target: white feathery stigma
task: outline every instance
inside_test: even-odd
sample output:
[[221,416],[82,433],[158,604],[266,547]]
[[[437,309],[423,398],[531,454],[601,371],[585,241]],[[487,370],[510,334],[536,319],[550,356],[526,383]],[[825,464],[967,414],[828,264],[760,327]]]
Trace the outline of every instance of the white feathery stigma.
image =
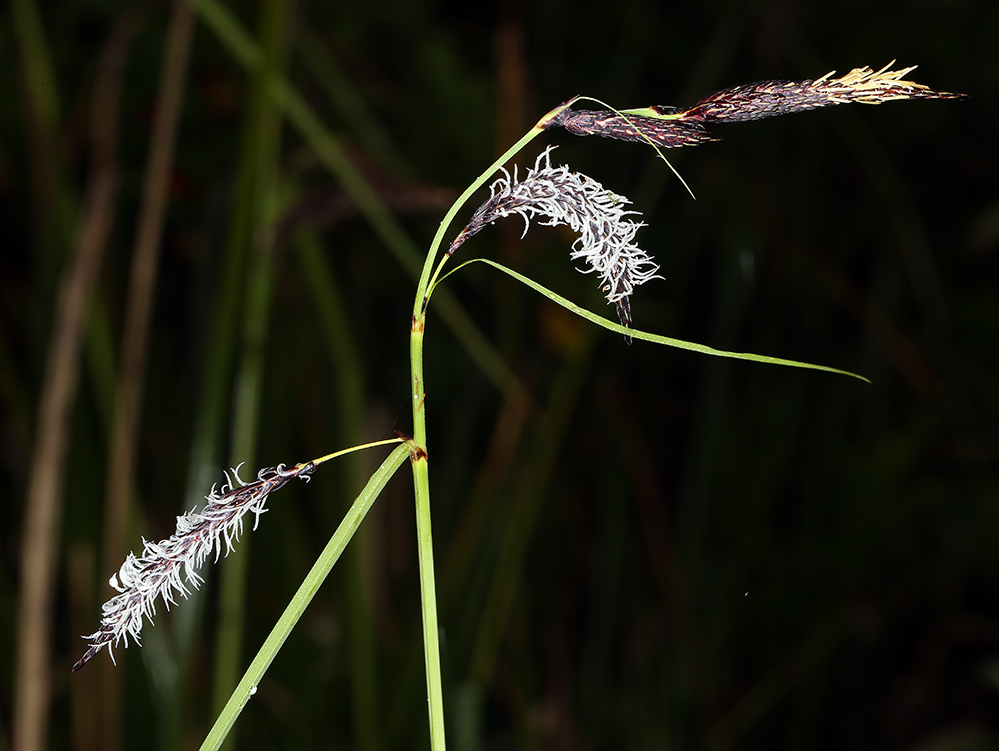
[[215,561],[232,550],[243,529],[243,517],[253,512],[255,530],[270,493],[297,476],[307,481],[315,465],[309,463],[287,467],[283,464],[260,470],[255,481],[243,482],[238,475],[238,467],[226,475],[226,481],[219,490],[213,487],[204,509],[177,516],[176,532],[165,540],[151,542],[142,538],[143,548],[141,556],[129,553],[118,572],[110,577],[109,584],[120,593],[104,604],[100,631],[84,637],[91,642],[89,649],[73,668],[75,672],[107,645],[113,661],[111,649],[123,639],[127,648],[129,636],[138,644],[145,618],[151,621],[156,612],[156,599],[161,598],[168,610],[176,601],[178,593],[186,599],[192,589],[198,590],[203,580],[198,571],[210,555]]
[[594,272],[599,276],[601,289],[610,303],[617,305],[623,323],[630,321],[629,298],[635,287],[657,276],[658,267],[649,255],[633,242],[638,229],[645,225],[626,218],[641,215],[625,208],[632,204],[627,198],[604,188],[599,182],[564,165],[553,168],[550,158],[554,146],[549,146],[538,158],[524,179],[518,179],[516,165],[512,177],[507,170],[490,185],[490,198],[476,211],[468,225],[450,247],[451,253],[469,237],[498,219],[517,214],[524,219],[526,233],[532,219],[543,215],[542,224],[550,226],[566,225],[579,235],[572,247],[570,259],[586,261],[588,268],[580,270],[584,273]]

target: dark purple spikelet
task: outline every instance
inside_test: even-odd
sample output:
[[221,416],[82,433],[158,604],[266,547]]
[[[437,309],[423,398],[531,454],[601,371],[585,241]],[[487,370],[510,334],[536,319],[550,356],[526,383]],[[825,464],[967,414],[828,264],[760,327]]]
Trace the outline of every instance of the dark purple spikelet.
[[626,141],[650,143],[658,147],[671,148],[700,144],[720,139],[705,129],[701,123],[748,121],[852,102],[870,104],[907,99],[958,99],[965,95],[932,90],[923,85],[903,79],[915,66],[894,71],[889,70],[894,61],[877,72],[868,67],[856,68],[841,78],[832,78],[832,71],[819,79],[801,81],[771,80],[728,88],[709,95],[687,110],[659,105],[617,113],[607,110],[566,110],[546,123],[545,128],[560,126],[577,135],[594,135]]
[[896,71],[888,71],[890,64],[876,73],[867,67],[855,69],[842,78],[832,79],[832,72],[818,79],[797,82],[781,80],[766,81],[729,88],[709,95],[679,115],[683,121],[706,122],[736,122],[754,120],[851,102],[874,104],[906,99],[948,99],[963,98],[963,94],[935,91],[923,85],[901,79],[916,66]]
[[[606,110],[568,110],[549,123],[548,127],[561,126],[575,135],[592,135],[632,142],[651,143],[664,148],[674,148],[721,140],[709,132],[700,123],[635,115],[619,115]],[[658,106],[651,108],[666,115],[678,111],[673,107]]]
[[766,118],[828,106],[835,103],[827,95],[809,87],[810,81],[798,82],[774,80],[733,87],[709,95],[681,114],[684,121],[705,122],[739,122]]

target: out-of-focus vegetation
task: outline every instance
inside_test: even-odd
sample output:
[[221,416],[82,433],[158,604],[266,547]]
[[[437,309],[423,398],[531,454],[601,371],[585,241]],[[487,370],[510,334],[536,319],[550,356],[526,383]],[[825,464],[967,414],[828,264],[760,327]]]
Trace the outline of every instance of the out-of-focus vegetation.
[[[698,197],[694,202],[650,148],[553,132],[557,158],[632,199],[647,223],[638,240],[659,261],[664,279],[641,287],[632,301],[636,327],[724,348],[821,363],[865,374],[873,386],[840,376],[705,358],[636,342],[630,347],[482,266],[451,276],[428,321],[426,386],[449,743],[453,749],[985,749],[999,746],[999,212],[994,3],[803,4],[719,2],[682,7],[636,0],[585,8],[561,0],[490,5],[390,0],[378,3],[142,3],[11,0],[0,19],[0,248],[0,388],[3,538],[0,595],[8,658],[2,661],[1,748],[18,728],[25,748],[193,748],[381,454],[323,468],[309,485],[280,490],[257,531],[210,573],[206,589],[146,628],[142,648],[119,649],[70,677],[125,552],[165,536],[229,466],[304,461],[339,447],[410,430],[407,344],[415,267],[452,198],[547,110],[578,93],[621,107],[691,103],[714,89],[769,78],[805,79],[864,65],[920,64],[912,79],[972,99],[846,107],[713,129],[725,140],[668,154]],[[411,484],[396,478],[236,724],[237,748],[423,749],[427,735]],[[607,315],[600,292],[566,260],[572,236],[511,221],[473,239],[460,252],[490,256]],[[497,353],[520,384],[511,388],[481,364]]]

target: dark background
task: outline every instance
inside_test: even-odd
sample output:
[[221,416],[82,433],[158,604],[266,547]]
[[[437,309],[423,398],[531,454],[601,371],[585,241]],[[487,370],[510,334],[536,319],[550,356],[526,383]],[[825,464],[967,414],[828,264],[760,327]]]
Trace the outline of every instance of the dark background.
[[[996,189],[999,4],[975,1],[618,3],[261,2],[226,5],[245,31],[275,51],[273,58],[389,211],[365,211],[317,156],[316,141],[287,119],[213,24],[195,17],[154,295],[126,529],[110,540],[105,511],[129,277],[170,14],[170,3],[13,1],[0,18],[0,290],[3,528],[0,595],[6,641],[0,713],[7,744],[26,677],[16,672],[26,509],[60,282],[94,213],[95,182],[117,167],[107,235],[82,338],[69,430],[56,525],[48,742],[51,748],[196,748],[213,720],[216,639],[240,644],[245,668],[385,448],[278,492],[250,541],[241,637],[222,630],[219,575],[235,558],[211,568],[204,595],[158,616],[142,642],[71,676],[124,551],[170,535],[174,521],[232,467],[303,461],[350,444],[411,431],[407,339],[415,283],[386,241],[396,227],[423,254],[451,200],[546,111],[579,93],[622,107],[690,104],[715,89],[765,79],[807,79],[866,65],[920,65],[908,78],[970,99],[845,106],[757,122],[711,126],[725,140],[667,154],[697,197],[695,201],[649,147],[551,131],[516,160],[527,166],[546,142],[560,144],[553,157],[631,198],[647,225],[637,236],[663,274],[632,298],[636,327],[717,347],[813,362],[857,372],[872,380],[720,359],[634,342],[589,325],[481,264],[458,273],[445,284],[524,389],[502,389],[503,372],[483,369],[433,300],[426,333],[427,407],[449,746],[455,749],[914,749],[939,751],[999,748],[999,294],[999,193]],[[236,727],[238,748],[428,748],[411,481],[403,468],[277,658]],[[613,317],[590,276],[577,275],[567,257],[572,235],[535,225],[522,242],[517,218],[480,234],[459,252],[502,261],[594,311]],[[117,69],[100,65],[110,43],[123,50]],[[463,209],[452,235],[483,197]],[[121,95],[98,98],[108,81]]]

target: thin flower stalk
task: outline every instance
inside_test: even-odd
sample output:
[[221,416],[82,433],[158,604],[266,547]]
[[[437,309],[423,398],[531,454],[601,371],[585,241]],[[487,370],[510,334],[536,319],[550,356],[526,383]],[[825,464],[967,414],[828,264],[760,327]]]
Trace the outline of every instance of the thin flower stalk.
[[550,158],[553,147],[548,147],[539,157],[524,179],[519,180],[516,165],[512,176],[507,170],[490,186],[490,198],[478,208],[467,225],[450,245],[448,255],[452,254],[469,238],[497,220],[516,214],[525,221],[524,235],[529,228],[531,220],[541,216],[546,218],[541,224],[549,226],[567,225],[580,236],[573,242],[570,259],[586,261],[588,268],[581,273],[596,273],[608,302],[615,305],[622,325],[631,326],[630,297],[635,287],[657,277],[658,267],[649,255],[633,242],[637,232],[644,224],[629,220],[627,216],[639,216],[639,212],[626,209],[631,203],[627,198],[614,193],[586,175],[571,171],[564,165],[553,168]]
[[893,62],[876,72],[868,67],[856,68],[840,78],[833,78],[834,71],[814,80],[799,81],[771,80],[728,88],[707,96],[688,109],[659,105],[617,112],[608,110],[565,110],[546,124],[548,128],[560,126],[577,135],[594,135],[628,141],[651,143],[662,148],[673,148],[720,140],[704,127],[703,123],[748,121],[846,103],[878,104],[905,99],[959,99],[966,95],[956,93],[935,91],[905,78],[916,66],[890,71]]
[[114,662],[112,649],[122,639],[128,647],[129,636],[138,644],[145,618],[152,623],[157,598],[161,598],[168,609],[177,602],[175,597],[179,592],[186,600],[192,588],[197,591],[204,579],[197,572],[211,555],[216,561],[231,551],[242,532],[244,515],[253,513],[255,530],[270,493],[297,477],[307,481],[315,468],[316,461],[289,467],[283,464],[260,470],[255,481],[244,483],[233,469],[220,489],[213,488],[203,509],[178,516],[176,531],[169,539],[156,542],[143,541],[143,555],[129,554],[117,574],[113,575],[108,583],[120,593],[104,604],[101,628],[93,634],[83,637],[92,644],[72,669],[75,673],[106,646]]

